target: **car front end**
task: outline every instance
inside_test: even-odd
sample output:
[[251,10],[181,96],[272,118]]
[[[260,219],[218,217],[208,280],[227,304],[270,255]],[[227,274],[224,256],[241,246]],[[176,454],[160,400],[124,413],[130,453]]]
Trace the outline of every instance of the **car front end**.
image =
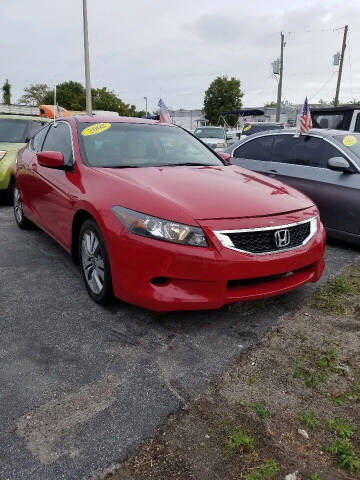
[[[196,236],[193,244],[165,240],[153,234],[138,234],[139,222],[143,222],[145,215],[125,210],[125,217],[117,212],[114,216],[121,222],[111,229],[119,229],[118,233],[109,237],[109,252],[114,292],[115,296],[130,303],[155,311],[214,309],[233,302],[258,299],[285,293],[309,282],[318,282],[324,268],[325,233],[315,206],[297,212],[261,217],[232,219],[197,219]],[[169,221],[177,236],[182,226]],[[135,217],[136,230],[129,227]],[[276,242],[280,234],[280,247]],[[162,228],[153,226],[159,232]]]
[[16,158],[17,152],[26,144],[22,143],[8,143],[0,142],[0,191],[6,191],[9,189],[9,185],[12,167],[13,167]]

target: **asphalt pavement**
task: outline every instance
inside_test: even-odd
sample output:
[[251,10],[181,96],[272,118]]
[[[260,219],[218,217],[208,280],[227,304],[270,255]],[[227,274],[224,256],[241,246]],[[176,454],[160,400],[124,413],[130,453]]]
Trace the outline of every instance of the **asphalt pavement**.
[[[261,301],[238,304],[215,311],[187,312],[159,315],[119,302],[105,308],[94,304],[86,293],[79,269],[64,250],[40,230],[21,231],[15,224],[11,207],[0,206],[0,480],[50,480],[55,479],[78,480],[104,471],[122,460],[139,446],[143,440],[154,434],[159,426],[169,414],[185,406],[188,400],[202,391],[210,381],[223,373],[241,351],[255,344],[287,313],[293,311],[311,295],[317,285],[310,284],[286,295]],[[327,246],[326,269],[322,282],[359,256],[359,249],[339,243]]]

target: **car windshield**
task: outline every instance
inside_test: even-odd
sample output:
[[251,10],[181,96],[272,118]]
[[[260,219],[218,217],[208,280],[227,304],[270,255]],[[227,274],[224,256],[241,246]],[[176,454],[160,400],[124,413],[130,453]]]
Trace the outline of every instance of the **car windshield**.
[[25,143],[26,137],[26,133],[28,121],[26,120],[8,119],[0,118],[0,142],[17,143]]
[[78,128],[80,144],[83,152],[89,165],[95,167],[121,168],[130,167],[171,166],[188,165],[208,166],[213,165],[223,165],[222,161],[211,151],[189,133],[177,127],[164,125],[119,123],[79,123]]
[[346,135],[335,135],[334,137],[341,145],[344,151],[349,151],[357,157],[357,163],[360,164],[360,134],[350,134]]
[[194,134],[199,138],[210,138],[223,139],[225,138],[223,129],[218,128],[199,128],[195,130]]

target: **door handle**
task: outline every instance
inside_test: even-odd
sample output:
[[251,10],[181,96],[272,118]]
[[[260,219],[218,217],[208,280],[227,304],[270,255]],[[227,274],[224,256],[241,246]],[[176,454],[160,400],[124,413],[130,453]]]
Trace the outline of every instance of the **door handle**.
[[273,177],[278,174],[278,171],[274,170],[275,169],[271,169],[263,173],[268,173],[270,177],[271,176]]

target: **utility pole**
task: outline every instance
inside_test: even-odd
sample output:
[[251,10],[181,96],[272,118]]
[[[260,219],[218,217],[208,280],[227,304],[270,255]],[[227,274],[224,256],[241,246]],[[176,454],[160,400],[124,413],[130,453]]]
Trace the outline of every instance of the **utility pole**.
[[87,8],[87,0],[83,0],[83,24],[84,46],[84,51],[85,73],[86,100],[86,111],[88,115],[92,115],[92,105],[91,90],[90,73],[89,52],[88,31]]
[[145,95],[144,97],[146,109],[146,118],[148,115],[148,99]]
[[280,64],[280,73],[278,85],[277,103],[276,112],[276,122],[280,122],[281,104],[282,89],[283,71],[283,59],[284,39],[284,35],[281,31],[281,43]]
[[338,106],[339,100],[339,96],[341,80],[342,75],[343,63],[346,45],[346,41],[348,29],[348,25],[347,24],[344,28],[343,40],[342,44],[342,48],[341,52],[339,69],[338,76],[336,91],[334,102],[334,106]]

